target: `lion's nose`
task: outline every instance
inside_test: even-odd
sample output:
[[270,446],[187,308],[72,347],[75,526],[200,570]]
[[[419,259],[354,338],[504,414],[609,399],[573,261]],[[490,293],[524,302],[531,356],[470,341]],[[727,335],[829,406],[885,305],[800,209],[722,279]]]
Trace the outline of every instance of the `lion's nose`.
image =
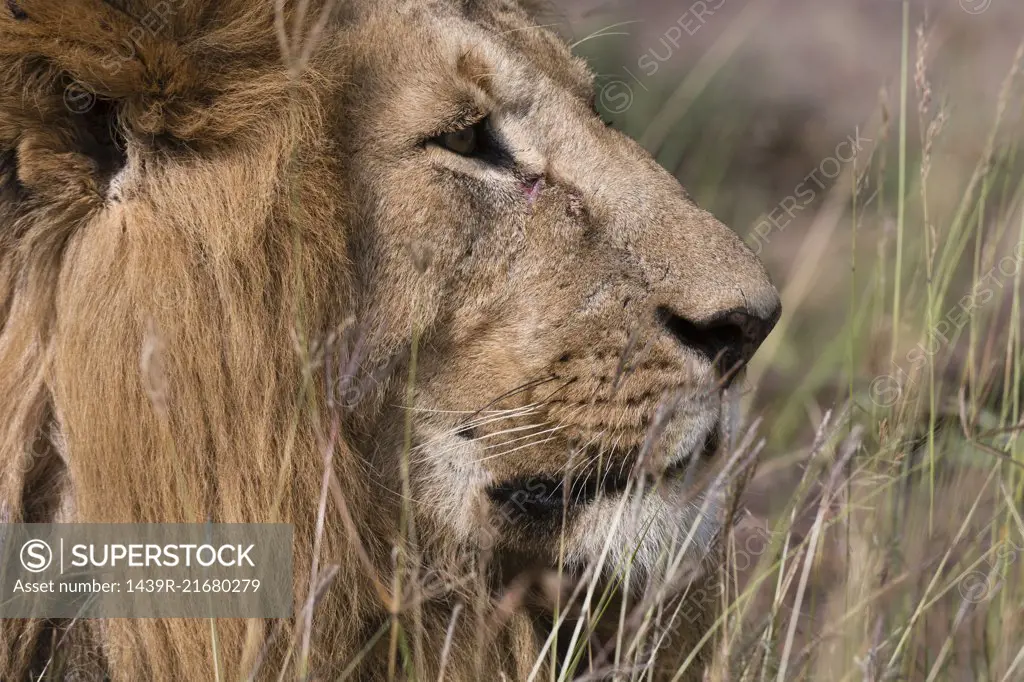
[[772,305],[758,310],[747,308],[737,308],[718,313],[706,319],[689,319],[678,314],[667,306],[658,307],[656,313],[661,326],[684,346],[695,350],[716,365],[727,382],[731,380],[739,369],[748,362],[777,323],[781,313],[781,305],[776,297]]

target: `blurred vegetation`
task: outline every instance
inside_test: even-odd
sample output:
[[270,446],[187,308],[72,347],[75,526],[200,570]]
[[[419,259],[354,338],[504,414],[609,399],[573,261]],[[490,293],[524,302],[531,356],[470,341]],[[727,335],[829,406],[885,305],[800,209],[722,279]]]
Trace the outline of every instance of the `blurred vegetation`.
[[[806,180],[854,130],[846,128],[840,100],[765,97],[756,53],[744,49],[745,37],[730,37],[747,8],[696,49],[665,62],[648,78],[638,67],[637,54],[653,46],[665,52],[659,31],[604,17],[576,28],[579,51],[595,68],[606,117],[616,127],[643,141],[701,205],[732,226],[763,257],[783,295],[784,318],[755,360],[746,384],[751,415],[762,416],[767,446],[759,473],[747,488],[745,503],[773,540],[752,568],[732,566],[741,590],[729,596],[716,679],[1024,680],[1024,482],[1022,308],[1024,257],[1024,161],[1022,117],[1024,44],[1007,43],[1000,73],[970,69],[977,44],[906,3],[897,38],[898,69],[875,85],[878,95],[856,127],[870,142],[783,225],[758,229]],[[842,444],[851,433],[858,433],[856,451],[844,460]],[[988,97],[970,96],[982,76],[992,81]],[[749,536],[740,528],[731,542],[741,550]],[[623,82],[632,102],[622,108]]]

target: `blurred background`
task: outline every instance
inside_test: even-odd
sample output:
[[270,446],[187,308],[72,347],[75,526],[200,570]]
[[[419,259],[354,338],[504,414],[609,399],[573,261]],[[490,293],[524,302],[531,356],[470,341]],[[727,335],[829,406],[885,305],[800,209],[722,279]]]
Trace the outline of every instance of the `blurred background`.
[[745,397],[766,444],[758,472],[742,496],[746,512],[733,540],[738,588],[729,596],[723,679],[887,679],[1024,680],[1024,564],[1021,316],[1021,271],[1024,264],[1024,155],[1019,153],[1024,130],[1024,2],[1013,0],[644,0],[631,1],[559,0],[551,20],[598,73],[598,103],[608,122],[641,141],[702,205],[735,229],[762,258],[783,296],[784,317],[750,368]]

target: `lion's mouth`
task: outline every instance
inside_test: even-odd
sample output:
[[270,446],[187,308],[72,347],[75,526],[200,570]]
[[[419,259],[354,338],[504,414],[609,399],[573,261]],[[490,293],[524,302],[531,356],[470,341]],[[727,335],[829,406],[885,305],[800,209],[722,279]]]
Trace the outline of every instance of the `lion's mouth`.
[[606,453],[609,461],[621,461],[622,465],[584,471],[573,477],[544,475],[518,477],[489,487],[486,494],[509,520],[535,521],[549,519],[557,515],[570,513],[593,502],[600,496],[608,497],[623,493],[636,478],[642,477],[645,491],[660,481],[682,480],[694,468],[695,458],[706,459],[715,455],[720,447],[720,428],[716,423],[698,447],[678,458],[658,475],[648,472],[638,472],[636,467],[623,464],[636,460],[636,452]]

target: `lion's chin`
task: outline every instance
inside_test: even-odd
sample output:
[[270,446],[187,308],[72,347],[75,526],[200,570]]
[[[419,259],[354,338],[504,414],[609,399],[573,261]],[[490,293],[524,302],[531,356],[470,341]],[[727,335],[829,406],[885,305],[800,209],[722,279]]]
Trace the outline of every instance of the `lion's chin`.
[[556,577],[561,589],[573,591],[580,582],[597,581],[598,585],[618,585],[627,592],[637,596],[653,589],[664,595],[679,594],[708,567],[705,560],[712,552],[722,527],[723,495],[706,492],[698,493],[681,477],[663,480],[646,490],[639,490],[632,484],[622,491],[602,494],[589,503],[577,505],[570,514],[562,507],[557,517],[546,515],[524,525],[505,526],[496,555],[503,583],[522,575]]
[[683,478],[667,479],[645,494],[612,496],[598,500],[581,510],[568,530],[566,558],[573,564],[591,567],[606,577],[625,576],[633,586],[650,583],[687,582],[704,558],[711,552],[722,526],[723,494],[710,491],[695,493]]
[[[576,576],[625,577],[632,589],[640,586],[686,583],[712,549],[722,526],[721,513],[724,505],[721,493],[698,489],[692,482],[693,460],[686,464],[671,467],[657,477],[623,477],[612,482],[610,477],[590,480],[587,490],[564,489],[562,481],[550,481],[556,489],[554,494],[539,486],[527,495],[528,488],[518,482],[509,485],[508,491],[515,490],[501,508],[503,546],[512,552],[520,569],[563,566]],[[572,494],[579,498],[569,505]]]

